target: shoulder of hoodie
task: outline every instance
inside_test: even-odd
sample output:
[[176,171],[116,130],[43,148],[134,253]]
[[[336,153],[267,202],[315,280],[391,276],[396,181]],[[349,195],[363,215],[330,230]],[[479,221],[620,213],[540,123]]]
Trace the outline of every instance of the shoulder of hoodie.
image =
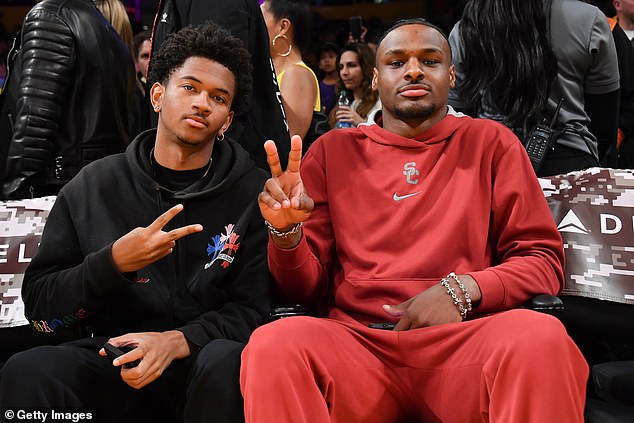
[[[494,120],[471,117],[456,111],[449,105],[448,115],[442,120],[448,119],[444,124],[452,125],[451,136],[447,138],[453,142],[468,143],[472,149],[475,143],[483,149],[494,149],[500,153],[512,149],[523,149],[521,142],[517,137],[508,127]],[[361,127],[370,127],[376,124],[373,120],[365,124],[361,124],[359,128],[339,129],[330,130],[313,143],[307,154],[314,154],[331,143],[352,142],[357,142],[367,138],[367,130],[362,130]]]
[[513,131],[501,123],[490,119],[469,117],[460,113],[451,118],[459,119],[462,124],[457,127],[452,136],[452,141],[459,143],[464,150],[473,152],[471,154],[478,154],[491,157],[492,161],[498,163],[504,156],[509,160],[515,160],[518,156],[526,154],[523,144]]
[[106,184],[114,187],[117,180],[125,180],[134,181],[125,152],[107,156],[92,162],[82,168],[63,188],[64,191],[77,190],[82,191],[88,188],[94,188],[99,185]]

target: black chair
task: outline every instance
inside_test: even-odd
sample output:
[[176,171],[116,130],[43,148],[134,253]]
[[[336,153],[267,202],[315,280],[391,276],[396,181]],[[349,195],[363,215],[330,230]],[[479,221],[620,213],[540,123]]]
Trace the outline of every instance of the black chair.
[[589,379],[585,413],[585,423],[634,423],[634,360],[625,360],[621,359],[634,357],[634,307],[630,305],[580,297],[540,295],[528,303],[526,307],[554,315],[562,321],[591,366],[591,374]]

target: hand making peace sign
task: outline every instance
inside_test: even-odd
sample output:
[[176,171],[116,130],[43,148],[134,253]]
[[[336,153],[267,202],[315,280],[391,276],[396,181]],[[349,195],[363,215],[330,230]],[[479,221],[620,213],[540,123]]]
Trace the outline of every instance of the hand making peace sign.
[[164,213],[148,226],[136,228],[117,240],[112,247],[112,257],[116,267],[122,273],[136,271],[164,257],[172,252],[177,240],[189,234],[202,231],[203,227],[199,224],[194,224],[164,232],[163,227],[183,209],[183,205],[178,204]]
[[275,143],[270,140],[265,143],[264,147],[267,154],[267,161],[271,171],[272,177],[265,183],[263,191],[259,194],[258,203],[263,217],[275,228],[281,231],[286,231],[297,223],[307,221],[314,207],[314,202],[306,192],[299,173],[302,150],[302,141],[300,136],[296,135],[291,138],[291,147],[287,169],[283,172]]

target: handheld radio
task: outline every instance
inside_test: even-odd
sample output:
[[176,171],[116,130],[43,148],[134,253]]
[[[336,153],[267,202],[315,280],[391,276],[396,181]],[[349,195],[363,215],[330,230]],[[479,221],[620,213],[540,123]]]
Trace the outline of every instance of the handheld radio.
[[555,112],[549,124],[545,118],[539,123],[534,126],[529,133],[524,144],[526,150],[536,173],[539,171],[544,161],[546,154],[551,148],[556,136],[555,131],[553,127],[555,124],[564,99],[562,97],[558,103]]

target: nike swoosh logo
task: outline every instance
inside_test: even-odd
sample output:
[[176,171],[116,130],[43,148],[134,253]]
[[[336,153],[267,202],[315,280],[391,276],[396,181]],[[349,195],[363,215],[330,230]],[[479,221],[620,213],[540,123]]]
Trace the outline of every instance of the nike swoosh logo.
[[400,201],[417,195],[422,193],[422,191],[418,191],[418,192],[413,193],[400,196],[395,192],[393,196],[394,201]]

